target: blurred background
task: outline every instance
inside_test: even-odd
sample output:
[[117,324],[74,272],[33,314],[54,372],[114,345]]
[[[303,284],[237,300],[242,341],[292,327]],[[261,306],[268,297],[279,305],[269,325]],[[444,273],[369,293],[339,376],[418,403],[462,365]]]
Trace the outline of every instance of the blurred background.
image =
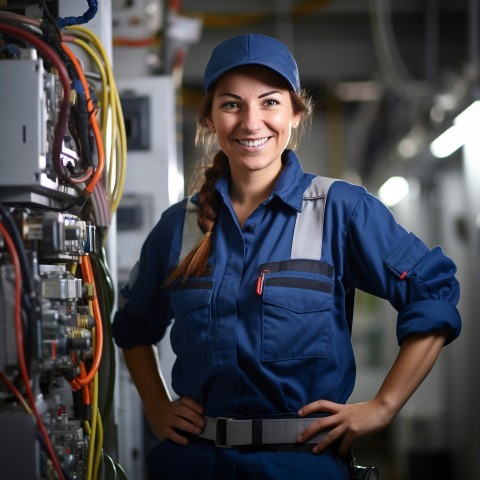
[[[261,33],[278,38],[288,46],[297,60],[302,85],[317,101],[312,127],[297,150],[305,171],[362,184],[391,208],[398,221],[423,239],[431,247],[440,244],[457,265],[461,291],[459,309],[463,319],[463,331],[458,340],[444,349],[432,372],[386,431],[358,441],[354,451],[360,464],[376,464],[383,480],[480,480],[480,417],[477,403],[480,396],[480,360],[477,343],[480,333],[476,291],[480,282],[480,0],[231,0],[111,0],[101,2],[96,16],[86,26],[98,34],[110,58],[123,112],[128,153],[122,195],[114,214],[106,247],[115,286],[123,284],[137,259],[145,237],[166,207],[188,193],[195,167],[202,154],[194,145],[196,114],[203,96],[202,73],[213,48],[223,40],[241,33]],[[357,383],[350,402],[366,401],[376,394],[398,351],[395,332],[396,313],[389,304],[360,292],[357,296],[352,338],[357,360]],[[129,478],[145,478],[144,458],[155,442],[143,417],[139,398],[119,357],[113,425],[107,433],[106,448],[122,465]],[[87,8],[86,2],[54,0],[45,2],[54,16],[81,15]],[[42,2],[3,2],[0,9],[34,17],[42,12]],[[160,343],[159,352],[168,382],[168,369],[174,359],[167,340]]]

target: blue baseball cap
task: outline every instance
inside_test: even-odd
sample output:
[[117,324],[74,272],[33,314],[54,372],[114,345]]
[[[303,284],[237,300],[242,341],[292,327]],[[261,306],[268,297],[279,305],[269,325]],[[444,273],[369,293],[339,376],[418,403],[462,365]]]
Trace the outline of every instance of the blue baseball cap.
[[283,43],[276,39],[265,35],[257,34],[243,34],[227,40],[218,45],[213,51],[204,73],[204,91],[207,92],[220,77],[228,71],[239,66],[250,65],[261,65],[269,68],[281,75],[296,92],[300,93],[300,82],[298,68],[294,58],[288,49]]

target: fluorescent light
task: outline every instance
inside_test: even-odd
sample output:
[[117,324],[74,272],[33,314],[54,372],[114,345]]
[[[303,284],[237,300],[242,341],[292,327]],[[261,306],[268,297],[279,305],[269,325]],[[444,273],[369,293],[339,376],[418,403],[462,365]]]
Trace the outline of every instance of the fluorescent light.
[[407,180],[403,177],[398,176],[394,176],[389,179],[380,187],[379,192],[379,196],[382,202],[389,207],[393,206],[400,202],[403,198],[407,196],[409,192],[409,184]]
[[477,100],[456,117],[454,121],[454,125],[447,130],[434,140],[430,145],[430,150],[433,155],[438,158],[444,158],[450,155],[464,145],[467,135],[473,130],[478,131],[480,120],[480,101]]
[[[467,108],[455,118],[455,123],[461,123],[472,124],[469,122],[479,123],[480,119],[480,102],[478,100],[474,102]],[[474,127],[478,132],[478,124]]]
[[464,143],[464,137],[461,129],[457,125],[453,125],[433,141],[430,145],[430,150],[433,155],[438,158],[444,158],[450,155],[460,148]]

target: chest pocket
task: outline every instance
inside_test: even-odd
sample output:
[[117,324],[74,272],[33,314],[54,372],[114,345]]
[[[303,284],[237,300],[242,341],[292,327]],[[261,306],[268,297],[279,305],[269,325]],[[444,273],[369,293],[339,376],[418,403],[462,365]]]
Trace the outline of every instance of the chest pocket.
[[260,267],[263,291],[262,320],[262,362],[312,358],[327,358],[331,335],[331,317],[333,282],[333,267],[321,261],[325,208],[328,192],[335,179],[324,177],[315,177],[303,194],[302,211],[297,214],[292,243],[290,260],[265,264]]
[[171,343],[174,353],[178,356],[193,358],[205,358],[211,323],[211,301],[214,282],[211,278],[192,278],[185,281],[180,280],[175,282],[170,285],[170,300],[174,315],[175,320],[171,330]]
[[332,305],[332,284],[333,268],[328,264],[318,261],[301,259],[267,263],[261,266],[262,290],[262,358],[263,362],[313,358],[324,358],[328,356],[331,323],[330,312]]

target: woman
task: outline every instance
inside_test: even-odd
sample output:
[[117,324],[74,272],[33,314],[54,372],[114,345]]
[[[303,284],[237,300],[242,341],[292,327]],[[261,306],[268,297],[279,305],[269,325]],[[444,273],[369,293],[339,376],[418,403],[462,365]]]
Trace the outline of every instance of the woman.
[[[304,173],[294,152],[290,148],[293,135],[310,114],[310,104],[301,91],[296,63],[287,48],[275,39],[261,35],[240,35],[220,44],[213,52],[204,74],[205,100],[198,120],[198,136],[208,142],[214,136],[220,147],[197,195],[168,209],[145,242],[137,272],[122,293],[128,302],[115,316],[114,333],[144,404],[146,415],[155,433],[163,440],[150,456],[150,478],[209,479],[348,479],[347,467],[343,459],[355,438],[384,429],[431,369],[443,345],[453,340],[460,332],[460,319],[456,306],[459,294],[454,265],[437,247],[430,251],[419,239],[399,226],[385,207],[361,187]],[[376,397],[362,404],[345,404],[354,387],[355,366],[350,339],[354,288],[388,299],[399,312],[397,330],[400,352]],[[172,386],[181,399],[171,402],[159,374],[154,348],[173,318],[171,341],[177,357],[172,374]]]

